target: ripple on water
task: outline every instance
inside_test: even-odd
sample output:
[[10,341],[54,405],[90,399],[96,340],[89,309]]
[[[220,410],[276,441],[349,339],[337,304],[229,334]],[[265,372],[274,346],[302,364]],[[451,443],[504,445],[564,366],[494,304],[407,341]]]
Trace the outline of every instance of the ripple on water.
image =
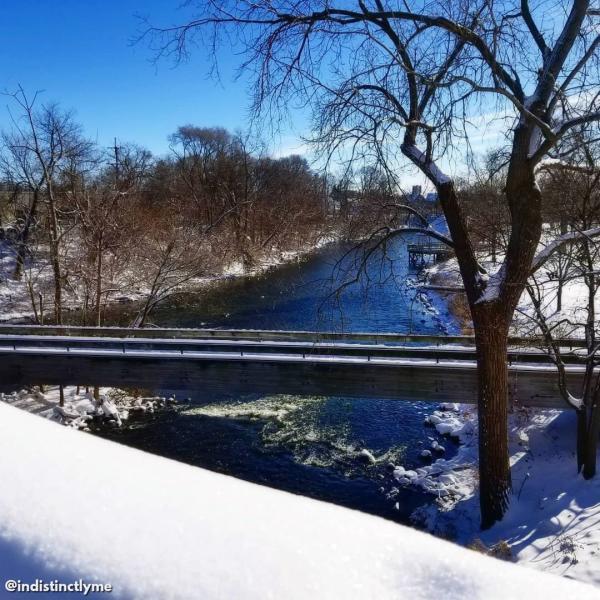
[[405,453],[405,445],[391,445],[382,452],[367,447],[364,441],[358,438],[353,430],[351,419],[341,418],[344,404],[337,399],[319,396],[305,396],[276,395],[253,399],[222,402],[183,408],[181,412],[185,415],[256,421],[262,422],[261,439],[265,449],[287,449],[298,463],[316,467],[334,469],[349,477],[356,475],[375,475],[383,467],[400,463]]

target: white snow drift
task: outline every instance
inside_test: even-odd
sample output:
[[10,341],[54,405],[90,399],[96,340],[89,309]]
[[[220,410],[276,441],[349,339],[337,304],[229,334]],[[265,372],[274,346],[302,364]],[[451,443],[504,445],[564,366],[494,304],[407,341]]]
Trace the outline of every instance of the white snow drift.
[[[158,598],[244,598],[332,598],[414,598],[483,598],[487,600],[520,598],[534,590],[540,598],[597,598],[597,589],[488,558],[394,523],[335,506],[276,491],[130,449],[69,428],[64,428],[0,403],[0,478],[4,485],[0,500],[0,553],[25,547],[30,553],[18,555],[32,567],[26,574],[34,579],[38,573],[51,574],[64,581],[70,578],[111,583],[116,590],[111,597]],[[14,559],[0,562],[0,572],[14,564]],[[2,572],[6,580],[12,573]]]

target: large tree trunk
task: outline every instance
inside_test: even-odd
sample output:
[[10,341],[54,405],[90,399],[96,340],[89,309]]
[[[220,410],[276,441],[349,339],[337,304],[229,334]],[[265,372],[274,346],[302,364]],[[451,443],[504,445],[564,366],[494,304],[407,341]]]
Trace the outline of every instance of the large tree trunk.
[[476,305],[472,307],[478,360],[478,407],[480,496],[481,526],[485,530],[502,518],[507,508],[511,486],[508,441],[508,381],[507,348],[508,327],[501,306],[491,305]]
[[593,478],[596,474],[598,440],[600,433],[600,411],[598,405],[598,393],[596,393],[594,400],[594,405],[591,410],[588,427],[585,438],[582,469],[583,478],[587,479]]
[[507,353],[508,328],[514,309],[510,310],[504,300],[498,298],[482,302],[481,276],[466,226],[460,215],[459,204],[453,185],[439,188],[439,195],[454,243],[454,247],[469,302],[475,333],[478,361],[478,403],[479,449],[480,505],[482,529],[490,528],[496,521],[501,520],[507,508],[511,484],[508,445],[508,376]]

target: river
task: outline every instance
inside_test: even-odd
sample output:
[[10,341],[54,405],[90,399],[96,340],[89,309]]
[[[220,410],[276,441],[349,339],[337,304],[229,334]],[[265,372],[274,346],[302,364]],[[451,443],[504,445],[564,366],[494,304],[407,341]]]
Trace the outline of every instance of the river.
[[[413,468],[423,464],[419,454],[440,436],[423,425],[424,417],[436,408],[431,404],[364,398],[276,396],[225,397],[215,398],[198,389],[160,390],[161,395],[176,394],[178,399],[190,399],[173,409],[131,421],[125,428],[103,432],[104,436],[133,447],[254,482],[340,504],[406,523],[414,509],[432,499],[416,491],[396,487],[390,464]],[[363,253],[338,244],[320,250],[299,261],[272,268],[260,276],[224,280],[199,293],[182,294],[161,306],[153,315],[152,321],[159,326],[352,331],[455,334],[460,330],[442,299],[421,294],[414,287],[418,274],[408,268],[406,240],[398,240],[372,255],[358,282],[350,284],[363,260]],[[133,307],[120,309],[120,320],[130,319]],[[366,449],[377,458],[375,464],[359,452]],[[447,454],[456,450],[446,440]]]

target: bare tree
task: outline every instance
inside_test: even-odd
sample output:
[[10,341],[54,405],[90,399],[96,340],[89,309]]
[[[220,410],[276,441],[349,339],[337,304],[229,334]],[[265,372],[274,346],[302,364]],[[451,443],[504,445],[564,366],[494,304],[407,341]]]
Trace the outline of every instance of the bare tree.
[[25,260],[29,250],[30,235],[36,222],[40,197],[44,176],[27,148],[26,140],[21,132],[3,132],[2,137],[3,152],[0,158],[2,167],[2,171],[5,181],[13,187],[15,204],[22,202],[26,199],[26,204],[22,211],[23,217],[20,221],[20,226],[16,243],[16,258],[13,276],[17,280],[21,279],[24,270]]
[[[600,246],[597,241],[580,233],[600,225],[600,169],[598,165],[599,145],[591,143],[582,136],[577,147],[573,150],[572,163],[548,164],[543,170],[549,175],[542,187],[550,197],[550,207],[564,237],[571,236],[575,241],[561,252],[556,252],[531,279],[527,286],[531,307],[519,311],[526,319],[525,325],[533,326],[531,331],[542,338],[546,352],[556,365],[560,392],[567,405],[577,412],[577,466],[587,480],[596,474],[597,449],[600,432],[600,376],[596,370],[600,360],[600,334],[597,310],[598,293],[600,286],[598,267],[600,260]],[[567,359],[574,360],[571,352],[566,353],[560,342],[561,337],[581,336],[582,332],[586,347],[577,350],[577,363],[585,366],[582,386],[568,376]],[[583,289],[576,287],[577,298],[571,297],[568,305],[564,307],[558,303],[555,311],[552,305],[556,297],[562,297],[564,287],[583,283]],[[555,195],[561,199],[555,204]]]
[[[64,275],[62,268],[62,244],[65,232],[62,226],[61,187],[60,179],[64,174],[65,169],[72,168],[73,164],[87,159],[90,147],[89,142],[82,137],[79,125],[75,123],[71,114],[63,111],[55,104],[41,105],[38,110],[35,106],[37,94],[30,99],[21,87],[12,97],[20,112],[17,118],[13,118],[14,134],[8,138],[11,154],[18,157],[19,168],[31,187],[33,194],[33,200],[29,212],[31,220],[36,211],[37,203],[40,198],[46,209],[48,224],[48,237],[54,284],[54,319],[57,324],[62,324],[63,302],[62,302]],[[29,231],[30,225],[23,232]]]
[[[388,165],[399,152],[435,186],[449,227],[473,319],[478,354],[480,490],[481,521],[484,528],[501,519],[508,505],[511,483],[508,453],[507,418],[508,403],[507,334],[517,303],[533,270],[572,238],[561,239],[535,259],[542,226],[541,195],[536,179],[536,168],[576,126],[592,127],[600,118],[598,58],[598,10],[592,11],[589,0],[558,3],[542,0],[533,9],[527,0],[492,3],[482,0],[420,2],[401,5],[383,0],[330,1],[320,0],[207,0],[197,3],[198,14],[181,26],[149,30],[160,54],[184,58],[193,38],[209,40],[209,49],[232,40],[246,51],[246,68],[255,69],[254,107],[258,110],[308,103],[315,109],[316,139],[327,152],[342,148],[351,153],[367,145]],[[504,188],[511,228],[505,257],[497,273],[489,274],[479,263],[453,178],[443,170],[444,156],[453,146],[469,144],[468,118],[484,106],[508,117],[505,131],[510,148]],[[381,230],[383,236],[398,235],[396,231]]]

